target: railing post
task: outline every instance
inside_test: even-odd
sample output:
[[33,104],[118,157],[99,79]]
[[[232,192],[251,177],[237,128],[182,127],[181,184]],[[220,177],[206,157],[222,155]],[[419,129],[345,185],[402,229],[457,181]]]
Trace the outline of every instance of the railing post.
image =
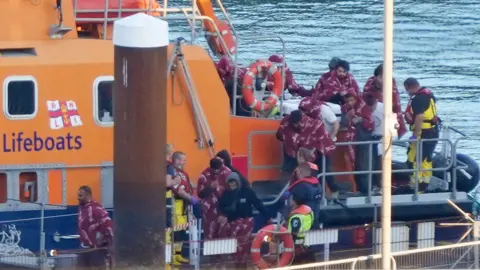
[[[474,269],[479,269],[479,246],[477,243],[474,247]],[[479,239],[479,223],[475,218],[475,220],[473,223],[473,233],[474,241],[478,241]]]
[[322,203],[323,201],[323,206],[326,206],[327,204],[326,197],[325,199],[326,187],[326,156],[324,155],[322,155],[322,188],[323,196]]
[[416,151],[415,154],[415,166],[413,174],[414,174],[415,178],[414,193],[413,197],[413,201],[417,201],[418,200],[419,186],[419,171],[421,164],[421,157],[420,153],[421,145],[421,138],[418,138],[415,142]]
[[368,166],[369,173],[368,174],[368,194],[366,199],[366,203],[371,203],[372,189],[372,170],[373,156],[373,152],[372,150],[373,144],[371,143],[368,144],[369,148],[369,152],[368,157],[369,157]]
[[45,206],[44,201],[43,203],[44,198],[42,198],[41,208],[40,227],[40,249],[39,262],[39,266],[41,270],[45,270],[47,269],[46,260],[45,241],[44,223],[45,215]]
[[[105,40],[107,39],[108,31],[108,23],[109,17],[108,19],[109,7],[109,0],[105,0],[104,17],[104,21],[103,25],[104,31],[104,35],[103,39]],[[121,9],[121,6],[117,7],[120,9]]]

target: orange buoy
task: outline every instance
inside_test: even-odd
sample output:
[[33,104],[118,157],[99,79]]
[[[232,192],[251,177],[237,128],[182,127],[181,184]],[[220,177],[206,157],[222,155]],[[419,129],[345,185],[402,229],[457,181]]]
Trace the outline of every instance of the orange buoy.
[[[223,56],[228,55],[227,50],[233,55],[236,51],[236,46],[237,44],[232,31],[227,22],[219,19],[217,25],[220,36],[216,33],[213,28],[212,31],[208,31],[209,35],[207,37],[207,41],[211,50],[218,56],[219,55]],[[222,42],[222,38],[223,40],[225,42]]]
[[366,241],[366,228],[362,227],[358,227],[353,230],[353,242],[355,246],[364,246]]
[[[268,61],[257,61],[250,66],[249,71],[245,75],[243,79],[243,86],[242,91],[243,99],[248,106],[252,109],[256,111],[261,112],[274,108],[283,90],[282,77],[281,71],[275,65]],[[254,89],[255,81],[258,76],[260,72],[266,72],[274,79],[274,84],[273,88],[269,97],[265,100],[260,101],[256,99],[254,93]]]
[[283,243],[284,248],[284,252],[281,254],[278,267],[288,266],[292,262],[294,255],[294,244],[292,236],[285,227],[281,227],[277,230],[276,225],[267,225],[258,232],[253,241],[251,249],[251,257],[254,264],[260,269],[265,269],[273,267],[262,258],[261,251],[260,253],[262,243],[269,242],[273,235],[277,233]]

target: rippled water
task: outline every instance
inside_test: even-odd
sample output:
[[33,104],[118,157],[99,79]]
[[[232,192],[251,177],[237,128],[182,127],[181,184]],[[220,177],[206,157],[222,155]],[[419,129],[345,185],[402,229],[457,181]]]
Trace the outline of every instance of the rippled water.
[[[239,1],[225,0],[225,5],[240,37],[239,56],[241,63],[248,64],[258,58],[265,58],[272,54],[281,52],[280,42],[274,40],[275,35],[282,37],[286,43],[286,60],[293,71],[298,82],[308,86],[314,85],[320,74],[326,71],[329,59],[335,55],[351,62],[351,70],[361,88],[383,57],[383,1],[371,1],[363,0],[341,1],[328,0],[322,1],[293,0],[283,1]],[[423,1],[401,0],[395,1],[394,50],[394,75],[400,87],[404,79],[410,76],[418,78],[421,84],[432,89],[437,96],[439,114],[452,125],[462,130],[472,138],[468,141],[462,144],[462,151],[480,160],[480,144],[476,138],[480,133],[479,107],[480,65],[480,0],[440,1],[425,0]],[[255,41],[248,38],[254,36],[271,37],[272,41]],[[404,107],[407,101],[407,96],[402,90],[402,103]],[[174,35],[186,35],[178,32]]]

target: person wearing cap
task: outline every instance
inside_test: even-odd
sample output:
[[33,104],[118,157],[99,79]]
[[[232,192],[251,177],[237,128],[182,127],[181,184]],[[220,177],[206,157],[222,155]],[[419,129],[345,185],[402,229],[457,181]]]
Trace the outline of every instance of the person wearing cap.
[[334,71],[330,75],[325,82],[323,91],[321,91],[317,97],[319,99],[328,102],[330,102],[342,105],[344,102],[343,96],[349,92],[353,92],[359,96],[360,92],[358,84],[353,76],[350,72],[350,65],[347,61],[343,60],[339,60],[336,65]]
[[[344,94],[345,103],[342,107],[342,112],[343,116],[341,120],[341,125],[348,128],[343,139],[347,142],[360,141],[368,141],[372,140],[371,135],[375,126],[371,108],[367,106],[363,99],[353,90],[351,90]],[[355,164],[355,171],[368,171],[369,161],[369,144],[361,144],[354,146],[348,146],[349,153],[349,157],[351,164]],[[357,174],[354,176],[358,191],[363,194],[368,194],[368,183],[369,179],[367,174]]]
[[301,186],[292,187],[290,194],[290,204],[292,209],[287,220],[287,229],[292,235],[295,245],[295,256],[294,263],[306,263],[315,261],[312,253],[308,251],[308,247],[305,244],[305,233],[311,230],[314,223],[314,213],[307,203],[313,195],[309,189],[302,188]]
[[[383,64],[381,64],[375,68],[373,76],[368,79],[364,87],[363,92],[364,94],[368,93],[374,96],[378,102],[383,103]],[[402,137],[407,131],[406,125],[404,120],[400,101],[400,97],[399,93],[395,79],[393,79],[392,86],[392,112],[397,114],[398,130],[397,129],[398,137]]]
[[239,242],[236,257],[236,264],[245,264],[249,254],[250,246],[250,238],[254,225],[253,212],[252,210],[254,206],[265,219],[271,222],[271,215],[252,189],[251,187],[242,183],[241,177],[238,173],[232,172],[227,178],[227,188],[220,198],[218,203],[219,221],[221,224],[219,233],[220,237],[230,237],[235,236]]

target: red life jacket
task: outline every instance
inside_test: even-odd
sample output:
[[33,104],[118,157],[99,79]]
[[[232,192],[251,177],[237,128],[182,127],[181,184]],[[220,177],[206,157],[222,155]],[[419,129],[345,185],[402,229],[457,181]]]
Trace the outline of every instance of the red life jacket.
[[308,177],[300,179],[297,180],[290,184],[288,191],[291,191],[294,186],[300,183],[306,183],[314,185],[318,185],[319,184],[319,180],[315,177],[311,176],[313,177]]
[[420,90],[411,97],[405,111],[405,119],[407,123],[407,124],[412,125],[414,124],[414,117],[411,106],[411,103],[414,97],[418,95],[423,94],[429,96],[430,98],[434,98],[433,95],[433,94],[430,90],[425,87],[422,87]]
[[309,206],[305,205],[301,205],[295,209],[291,212],[291,215],[297,214],[306,215],[310,214],[312,211],[312,210]]

